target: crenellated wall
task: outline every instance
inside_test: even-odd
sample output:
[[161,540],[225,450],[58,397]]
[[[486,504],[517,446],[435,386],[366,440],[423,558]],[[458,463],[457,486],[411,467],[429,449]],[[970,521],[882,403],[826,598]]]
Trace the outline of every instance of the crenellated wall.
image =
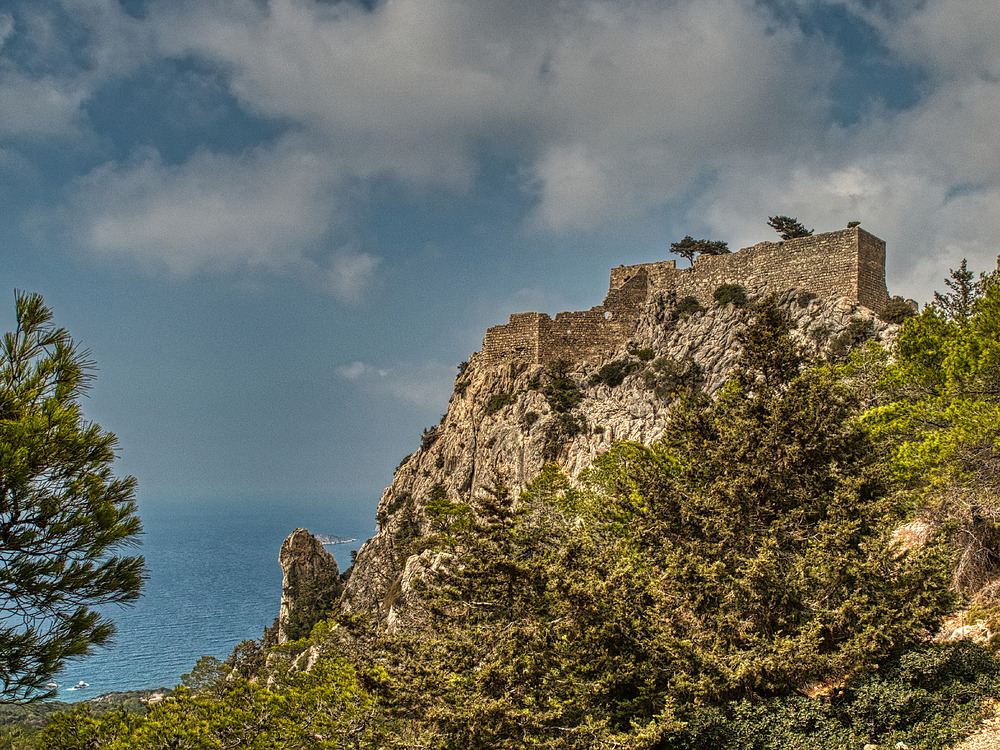
[[526,313],[511,315],[509,323],[489,328],[483,343],[483,355],[494,361],[518,361],[541,365],[562,358],[574,361],[602,359],[610,354],[632,335],[642,307],[652,292],[665,292],[679,299],[691,295],[705,305],[712,304],[714,291],[722,284],[740,284],[752,297],[801,287],[824,297],[845,297],[877,311],[890,299],[885,284],[885,242],[857,226],[843,230],[779,242],[763,242],[732,254],[697,256],[691,268],[677,269],[675,260],[612,268],[609,292],[602,305],[583,312],[558,313],[554,321],[548,314]]

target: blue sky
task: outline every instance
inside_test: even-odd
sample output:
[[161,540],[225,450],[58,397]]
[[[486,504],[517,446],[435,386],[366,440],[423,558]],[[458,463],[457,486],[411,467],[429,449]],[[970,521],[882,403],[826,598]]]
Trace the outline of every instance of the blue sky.
[[664,259],[670,243],[686,235],[726,240],[733,249],[776,237],[766,225],[767,215],[791,214],[818,231],[838,230],[854,219],[888,242],[890,291],[924,301],[964,256],[977,270],[994,267],[1000,230],[1000,37],[1000,10],[994,0],[580,0],[388,0],[362,3],[309,0],[0,0],[0,289],[8,289],[4,321],[11,326],[14,288],[40,292],[75,338],[91,349],[100,369],[86,414],[120,436],[120,471],[138,476],[142,503],[174,498],[295,497],[343,505],[345,514],[369,517],[396,464],[445,410],[457,364],[480,347],[485,329],[516,311],[585,309],[602,300],[611,266]]

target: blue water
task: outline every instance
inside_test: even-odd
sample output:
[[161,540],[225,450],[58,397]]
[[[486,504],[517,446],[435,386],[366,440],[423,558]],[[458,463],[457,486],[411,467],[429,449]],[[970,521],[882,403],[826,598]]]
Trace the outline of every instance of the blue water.
[[[72,662],[55,680],[60,686],[59,700],[82,700],[105,692],[175,686],[203,654],[223,659],[243,640],[258,639],[279,613],[282,574],[277,560],[281,542],[299,525],[312,532],[357,538],[358,542],[328,546],[342,571],[350,565],[350,556],[373,531],[374,509],[355,504],[346,512],[332,503],[258,502],[239,501],[139,503],[144,530],[141,552],[146,558],[150,576],[143,598],[132,608],[109,607],[106,611],[119,626],[115,644],[109,649],[100,649],[82,662]],[[65,690],[83,680],[89,687],[74,691]]]

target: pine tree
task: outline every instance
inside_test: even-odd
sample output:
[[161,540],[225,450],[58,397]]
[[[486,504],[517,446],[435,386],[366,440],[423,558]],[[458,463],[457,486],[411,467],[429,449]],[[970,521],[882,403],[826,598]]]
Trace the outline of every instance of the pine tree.
[[135,544],[141,528],[134,499],[136,483],[134,477],[116,478],[112,472],[117,438],[84,418],[78,402],[92,378],[93,365],[64,330],[51,325],[52,314],[37,294],[16,294],[16,330],[4,336],[0,350],[0,694],[6,701],[49,697],[45,685],[67,660],[88,655],[93,647],[107,644],[115,632],[113,622],[93,608],[99,605],[133,603],[141,594],[145,575],[143,557],[122,555],[122,549]]
[[781,215],[769,217],[768,224],[770,226],[778,232],[782,240],[788,240],[796,238],[805,237],[813,235],[814,230],[808,229],[795,218]]
[[690,236],[685,236],[681,241],[672,243],[670,247],[670,252],[676,254],[690,262],[693,262],[695,256],[699,254],[714,255],[726,254],[730,252],[727,243],[723,241],[710,241],[706,239],[696,240]]
[[967,259],[963,258],[959,269],[950,269],[950,278],[943,281],[950,291],[943,293],[934,291],[934,306],[941,311],[948,320],[963,322],[969,319],[973,310],[973,305],[983,292],[985,276],[981,274],[977,282],[974,272],[967,270]]

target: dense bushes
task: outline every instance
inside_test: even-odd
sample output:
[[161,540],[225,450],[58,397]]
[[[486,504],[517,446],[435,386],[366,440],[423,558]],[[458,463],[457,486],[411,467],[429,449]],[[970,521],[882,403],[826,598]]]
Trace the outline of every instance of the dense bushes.
[[584,398],[584,394],[569,375],[570,363],[564,360],[558,360],[549,366],[549,379],[541,389],[551,408],[558,413],[570,412]]
[[852,318],[842,333],[835,337],[829,342],[828,353],[830,361],[842,361],[846,360],[851,350],[871,339],[874,333],[874,322],[869,318]]
[[662,357],[655,359],[643,374],[643,381],[646,388],[652,390],[658,398],[672,400],[684,393],[697,391],[703,386],[704,378],[704,370],[688,355],[682,360],[677,360],[667,357]]
[[611,387],[616,387],[622,383],[627,376],[638,370],[643,366],[640,363],[623,360],[619,360],[604,364],[597,373],[590,377],[589,385],[593,386],[602,384]]
[[732,304],[734,307],[741,308],[747,305],[748,299],[745,290],[741,285],[735,284],[722,284],[713,292],[713,299],[720,305]]
[[[1000,668],[991,653],[973,644],[930,644],[925,641],[956,602],[948,588],[952,550],[939,535],[902,555],[891,534],[921,500],[960,491],[972,514],[995,510],[982,504],[996,480],[997,366],[1000,357],[1000,288],[978,301],[969,319],[950,321],[932,310],[904,326],[894,361],[880,360],[878,405],[859,420],[858,363],[809,368],[789,335],[790,319],[771,299],[761,304],[751,325],[738,336],[743,350],[730,379],[714,401],[684,383],[696,380],[693,363],[656,360],[647,369],[650,387],[678,397],[661,441],[651,446],[619,442],[574,484],[550,464],[518,499],[499,474],[458,503],[434,487],[430,504],[431,532],[399,553],[426,550],[426,574],[412,579],[420,604],[407,609],[398,584],[395,614],[410,626],[386,628],[349,613],[314,629],[312,638],[269,659],[261,688],[235,680],[218,695],[182,693],[173,705],[141,717],[96,720],[81,712],[58,721],[46,739],[54,750],[83,746],[143,748],[224,741],[246,747],[571,748],[806,750],[905,743],[913,750],[944,750],[977,724],[986,698],[1000,698]],[[545,422],[554,440],[586,426],[572,410],[579,391],[566,366],[551,368],[542,387],[556,418]],[[326,653],[310,678],[292,675],[287,661],[312,646]],[[801,691],[825,683],[826,695],[808,699]],[[850,335],[865,338],[863,321]],[[904,480],[911,494],[895,492]]]
[[677,304],[674,313],[678,318],[685,319],[696,313],[703,312],[705,309],[694,295],[688,295],[681,299]]
[[485,408],[487,414],[493,414],[499,411],[503,408],[515,402],[515,395],[511,393],[498,393],[491,396],[487,402]]

